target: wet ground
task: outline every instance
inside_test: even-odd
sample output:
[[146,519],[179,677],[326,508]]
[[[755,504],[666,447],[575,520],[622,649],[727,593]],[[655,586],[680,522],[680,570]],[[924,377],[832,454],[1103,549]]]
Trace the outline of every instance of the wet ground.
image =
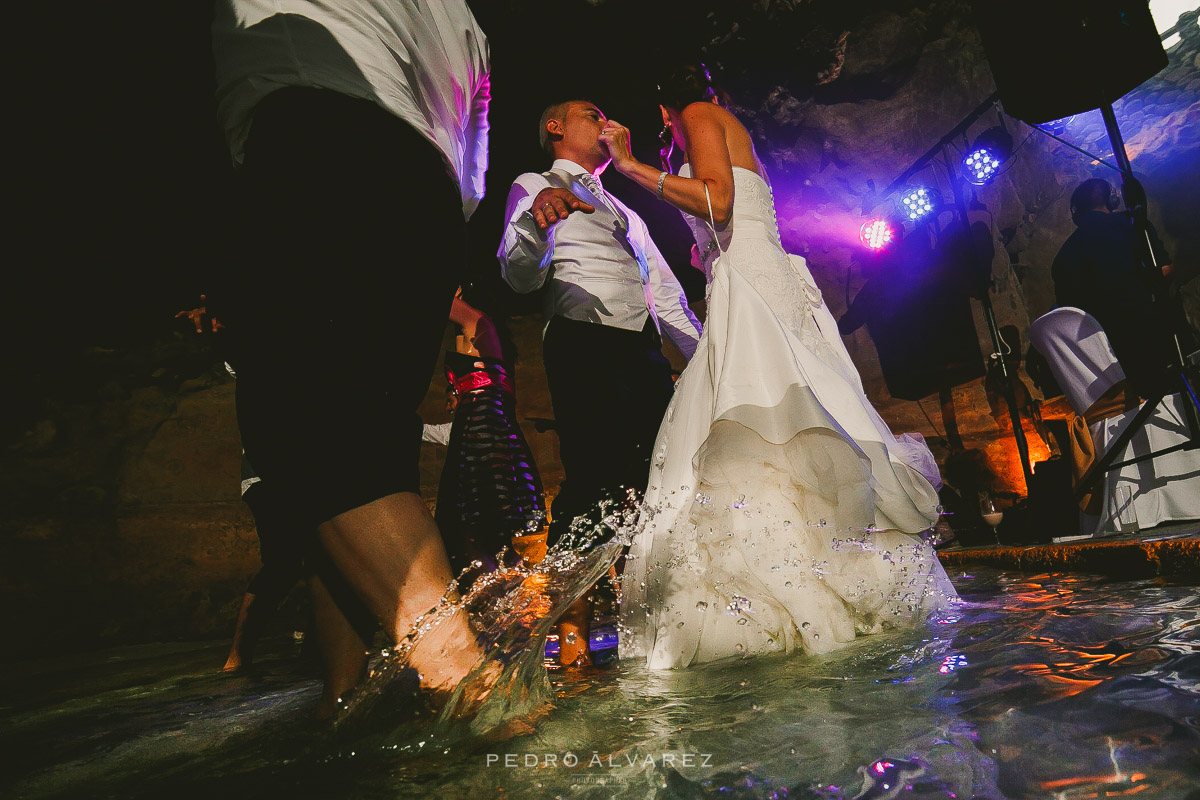
[[1195,581],[1151,579],[1118,583],[1092,576],[1003,572],[982,568],[951,573],[965,602],[958,615],[935,622],[927,631],[866,637],[834,655],[732,660],[676,672],[656,673],[610,659],[590,671],[552,674],[553,700],[535,714],[482,738],[444,730],[432,737],[428,712],[402,704],[375,708],[367,725],[336,734],[310,720],[319,684],[294,641],[274,640],[251,675],[220,675],[226,643],[152,645],[4,666],[0,706],[0,794],[9,797],[548,797],[1072,798],[1132,796],[1186,800],[1200,796],[1200,599]]

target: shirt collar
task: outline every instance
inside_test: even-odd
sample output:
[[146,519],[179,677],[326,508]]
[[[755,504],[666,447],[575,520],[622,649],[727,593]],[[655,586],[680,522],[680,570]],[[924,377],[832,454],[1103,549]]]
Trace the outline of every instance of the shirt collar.
[[591,173],[579,164],[568,159],[560,158],[554,160],[551,168],[564,171],[574,176],[589,174],[599,183],[601,182],[599,175]]

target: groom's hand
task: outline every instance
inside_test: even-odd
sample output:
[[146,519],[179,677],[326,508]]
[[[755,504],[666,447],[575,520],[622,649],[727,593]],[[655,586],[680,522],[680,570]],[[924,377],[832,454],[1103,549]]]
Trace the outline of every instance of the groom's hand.
[[540,192],[535,198],[530,210],[540,230],[545,230],[560,221],[565,219],[574,212],[592,213],[596,210],[594,206],[583,201],[567,189],[552,187],[548,187]]

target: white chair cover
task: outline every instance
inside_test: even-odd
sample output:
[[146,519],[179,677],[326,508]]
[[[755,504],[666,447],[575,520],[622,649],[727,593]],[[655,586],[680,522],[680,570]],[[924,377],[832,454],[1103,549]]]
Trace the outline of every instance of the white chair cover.
[[[1170,521],[1200,519],[1200,449],[1173,453],[1107,472],[1105,480],[1102,511],[1095,532],[1146,529]],[[1092,316],[1077,308],[1059,308],[1032,322],[1029,339],[1045,357],[1075,413],[1082,415],[1103,393],[1125,377],[1102,328]],[[1165,398],[1114,461],[1120,462],[1186,442],[1188,433],[1182,396],[1174,395]],[[1089,426],[1098,455],[1102,454],[1138,413],[1139,407]]]
[[[1200,449],[1175,452],[1108,472],[1105,480],[1104,503],[1098,531],[1129,531],[1153,527],[1165,522],[1200,519]],[[1116,461],[1122,461],[1182,443],[1189,439],[1183,397],[1177,394],[1165,397],[1142,428],[1132,438]],[[1098,454],[1106,451],[1110,444],[1132,420],[1139,409],[1132,409],[1124,414],[1101,421],[1091,427]],[[1128,487],[1128,501],[1124,494],[1118,487]],[[1131,500],[1132,515],[1127,507]]]
[[1050,368],[1076,414],[1082,415],[1110,388],[1125,377],[1105,333],[1093,316],[1077,308],[1063,307],[1054,310],[1036,319],[1030,326],[1030,341],[1047,360]]

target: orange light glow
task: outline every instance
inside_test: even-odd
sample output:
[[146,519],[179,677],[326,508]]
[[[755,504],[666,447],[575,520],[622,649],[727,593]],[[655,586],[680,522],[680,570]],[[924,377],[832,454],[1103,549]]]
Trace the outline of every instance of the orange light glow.
[[1112,780],[1112,775],[1100,775],[1098,776],[1077,776],[1048,781],[1044,781],[1040,783],[1041,788],[1049,790],[1089,783],[1106,783]]

